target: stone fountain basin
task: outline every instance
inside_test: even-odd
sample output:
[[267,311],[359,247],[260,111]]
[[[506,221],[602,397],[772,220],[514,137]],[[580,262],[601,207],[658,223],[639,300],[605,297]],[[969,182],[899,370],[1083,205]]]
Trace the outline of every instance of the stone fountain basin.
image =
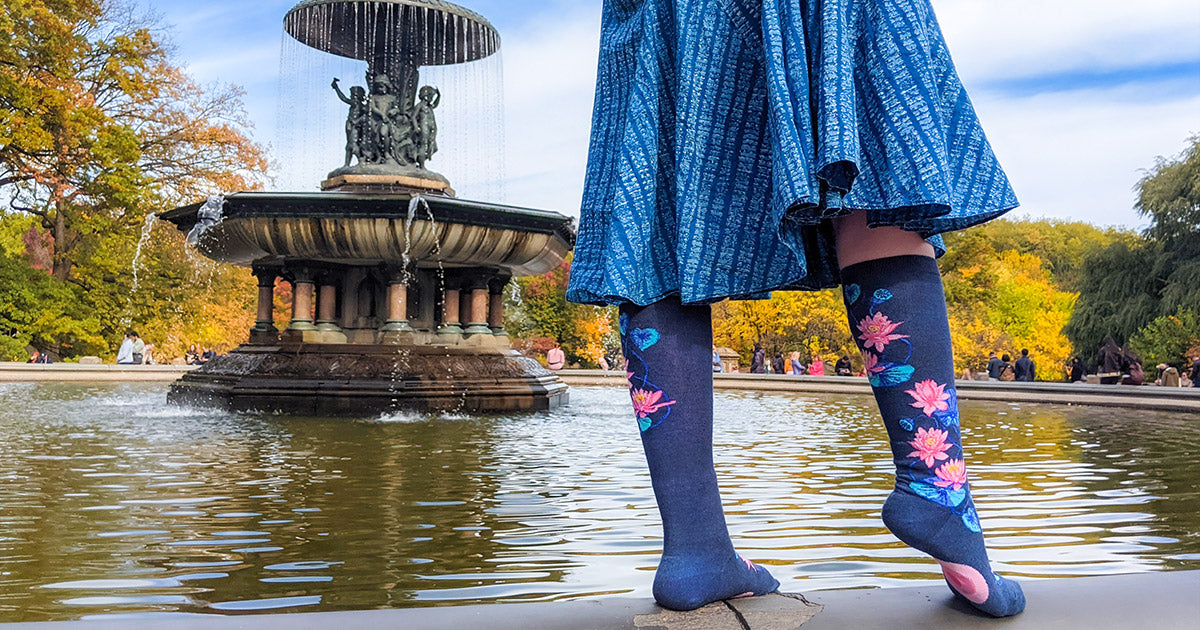
[[[560,265],[574,245],[575,231],[573,219],[555,212],[464,200],[438,195],[422,195],[410,222],[409,211],[413,193],[281,193],[243,192],[224,197],[223,218],[200,233],[195,244],[202,254],[218,261],[246,267],[273,260],[297,259],[354,265],[399,264],[410,260],[426,267],[493,266],[509,269],[519,276],[544,274]],[[162,213],[160,217],[189,233],[199,221],[198,212],[203,204],[197,203]]]

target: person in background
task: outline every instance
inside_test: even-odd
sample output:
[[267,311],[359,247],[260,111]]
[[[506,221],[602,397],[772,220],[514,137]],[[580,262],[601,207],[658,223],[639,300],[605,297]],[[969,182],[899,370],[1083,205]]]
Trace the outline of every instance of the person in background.
[[1192,387],[1200,387],[1200,353],[1197,353],[1196,356],[1192,357],[1192,361],[1189,378]]
[[781,375],[786,373],[786,367],[784,358],[782,352],[778,352],[772,362],[772,369],[774,374],[779,374]]
[[1125,355],[1112,337],[1107,335],[1103,345],[1098,352],[1096,361],[1100,383],[1108,385],[1117,384],[1120,380],[1121,373],[1125,366],[1126,360]]
[[800,359],[800,351],[793,351],[790,355],[789,360],[792,373],[797,376],[803,375],[806,371],[806,367]]
[[1144,384],[1145,375],[1141,360],[1131,353],[1127,353],[1127,367],[1128,373],[1122,381],[1123,384],[1139,386]]
[[116,362],[123,365],[134,364],[134,358],[133,353],[134,343],[133,339],[136,334],[131,330],[125,334],[124,339],[117,353]]
[[750,372],[753,374],[766,374],[766,354],[760,343],[755,342],[754,347]]
[[27,363],[34,364],[49,364],[53,362],[49,357],[49,355],[36,350],[35,349]]
[[138,365],[143,364],[144,360],[145,350],[146,345],[144,341],[140,339],[138,333],[130,330],[130,334],[133,345],[132,346],[132,363]]
[[1029,351],[1026,349],[1021,349],[1021,357],[1016,361],[1015,368],[1015,380],[1023,382],[1031,382],[1035,380],[1036,376],[1036,368],[1035,364],[1029,357]]
[[156,346],[153,344],[146,344],[144,348],[143,359],[143,364],[149,365],[153,365],[157,363],[154,355]]
[[1159,372],[1158,377],[1155,382],[1158,385],[1168,387],[1180,387],[1180,377],[1179,370],[1175,367],[1162,362],[1157,367]]
[[1003,354],[1001,357],[1001,366],[998,380],[1005,382],[1011,382],[1016,380],[1016,372],[1011,362],[1011,357],[1007,354]]
[[1070,382],[1087,382],[1087,373],[1086,368],[1081,358],[1077,356],[1072,359],[1070,366],[1069,378]]
[[712,352],[712,371],[714,374],[724,372],[724,367],[720,355],[716,347],[713,345]]
[[988,377],[990,381],[999,381],[1003,364],[995,351],[989,352],[989,358],[987,368]]
[[200,357],[200,363],[205,364],[211,361],[216,358],[217,354],[211,347],[206,347]]
[[836,363],[834,368],[836,376],[853,376],[853,369],[851,361],[849,357],[843,354]]
[[557,371],[563,369],[565,365],[565,354],[558,342],[555,342],[554,347],[547,351],[547,367],[551,370]]
[[197,346],[193,344],[189,348],[185,354],[184,360],[187,365],[198,365],[200,362],[200,354]]
[[813,360],[809,367],[808,372],[810,376],[825,376],[825,364],[819,355],[814,355]]

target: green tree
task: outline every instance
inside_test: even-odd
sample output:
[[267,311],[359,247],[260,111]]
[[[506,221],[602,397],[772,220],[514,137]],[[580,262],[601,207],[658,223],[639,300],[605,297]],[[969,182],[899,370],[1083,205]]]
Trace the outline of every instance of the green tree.
[[1079,288],[1081,296],[1066,332],[1076,347],[1086,352],[1098,347],[1106,335],[1111,335],[1120,343],[1128,342],[1135,333],[1159,317],[1172,315],[1180,309],[1200,312],[1200,136],[1192,138],[1187,149],[1173,159],[1160,158],[1139,183],[1137,211],[1152,222],[1140,238],[1122,238],[1086,258]]
[[1136,332],[1131,338],[1129,344],[1134,351],[1139,354],[1148,367],[1164,363],[1180,365],[1185,358],[1189,350],[1200,344],[1200,318],[1195,311],[1180,309],[1174,314],[1157,318]]

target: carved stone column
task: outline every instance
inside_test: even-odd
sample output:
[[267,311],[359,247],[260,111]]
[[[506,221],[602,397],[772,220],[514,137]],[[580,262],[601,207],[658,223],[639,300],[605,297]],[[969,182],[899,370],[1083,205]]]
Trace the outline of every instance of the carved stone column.
[[446,278],[444,282],[442,307],[442,323],[437,332],[439,336],[448,337],[461,336],[463,331],[460,325],[460,293],[458,284],[450,278]]
[[504,327],[504,291],[511,279],[506,277],[501,276],[493,279],[489,284],[490,299],[488,320],[488,324],[491,329],[493,334],[498,337],[507,337],[508,335]]
[[327,276],[320,284],[318,296],[318,316],[316,324],[317,330],[325,332],[341,332],[341,328],[337,324],[337,288],[333,278]]
[[467,322],[467,326],[464,330],[464,335],[492,335],[492,330],[488,324],[489,316],[489,297],[488,278],[484,276],[472,279],[469,285],[470,291],[470,303],[469,318]]
[[384,333],[409,333],[414,332],[408,320],[408,272],[402,269],[388,269],[388,283],[386,297],[386,322],[380,330]]
[[277,341],[279,331],[274,324],[274,288],[278,273],[275,269],[255,268],[252,273],[258,278],[258,297],[256,323],[251,330],[251,343],[273,343]]
[[292,274],[293,295],[292,318],[288,327],[288,331],[308,331],[317,330],[313,322],[313,300],[315,287],[312,272],[307,269],[296,269]]

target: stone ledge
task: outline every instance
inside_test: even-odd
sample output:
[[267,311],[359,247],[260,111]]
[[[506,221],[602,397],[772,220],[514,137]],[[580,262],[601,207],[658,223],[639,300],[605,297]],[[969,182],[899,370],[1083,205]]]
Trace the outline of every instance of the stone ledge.
[[[1200,413],[1200,388],[1169,388],[1153,386],[1097,385],[1040,382],[1028,383],[961,381],[955,382],[959,400],[986,400],[1019,403],[1042,403],[1076,405],[1092,405],[1186,413]],[[871,387],[864,377],[827,377],[745,374],[715,374],[714,387],[720,390],[783,392],[821,394],[852,394],[871,395]],[[623,372],[594,370],[564,370],[557,373],[567,385],[579,386],[591,385],[628,387]]]
[[1026,611],[1019,616],[999,620],[984,616],[951,595],[944,585],[881,589],[867,589],[813,592],[807,596],[779,595],[716,604],[687,614],[663,610],[647,599],[611,598],[597,600],[437,607],[325,613],[257,614],[230,616],[169,613],[92,618],[86,621],[0,624],[1,630],[323,630],[342,627],[358,630],[390,630],[400,628],[428,630],[460,630],[465,627],[492,630],[782,630],[942,630],[1003,629],[1010,630],[1125,630],[1148,627],[1157,630],[1194,630],[1200,615],[1200,570],[1022,581],[1029,602]]

